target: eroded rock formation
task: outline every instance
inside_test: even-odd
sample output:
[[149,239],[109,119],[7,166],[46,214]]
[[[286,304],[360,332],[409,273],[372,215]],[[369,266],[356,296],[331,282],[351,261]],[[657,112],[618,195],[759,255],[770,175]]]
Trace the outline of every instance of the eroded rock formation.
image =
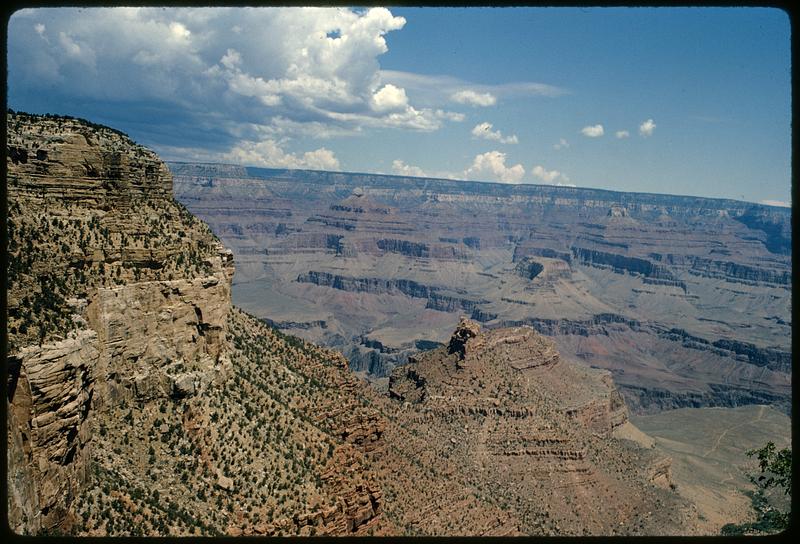
[[[387,443],[393,444],[398,467],[419,458],[424,470],[442,471],[450,478],[476,490],[471,502],[457,498],[447,504],[411,485],[405,497],[399,497],[385,506],[395,518],[407,520],[422,534],[688,534],[693,531],[694,509],[670,490],[670,459],[626,439],[615,438],[617,429],[629,426],[627,409],[608,372],[561,359],[553,342],[527,327],[484,330],[477,323],[462,318],[447,346],[411,357],[408,364],[396,368],[390,377],[389,394],[396,406],[402,406],[385,432]],[[506,516],[498,517],[496,525],[481,526],[492,504],[501,504]],[[426,526],[412,509],[428,512],[439,511]],[[454,505],[469,505],[469,514],[456,513]],[[392,484],[384,476],[385,488],[391,494]],[[451,491],[459,498],[464,491]]]
[[66,118],[49,118],[9,114],[8,173],[10,242],[9,329],[10,358],[16,361],[9,407],[10,468],[26,476],[10,480],[11,527],[24,533],[71,526],[70,507],[86,478],[98,416],[120,404],[170,397],[177,390],[194,395],[216,379],[226,364],[226,320],[230,307],[230,284],[233,273],[232,257],[211,232],[172,200],[171,174],[157,156],[113,130]]
[[[253,318],[231,309],[232,255],[205,226],[172,199],[171,175],[157,156],[117,131],[72,118],[13,114],[8,114],[9,248],[8,458],[9,520],[14,531],[26,534],[63,532],[86,535],[153,534],[355,534],[366,531],[379,515],[382,499],[363,457],[381,444],[382,420],[359,401],[359,385],[341,356],[284,338]],[[264,430],[262,409],[270,403],[269,422],[284,429],[271,443],[256,438]],[[252,475],[269,467],[269,478],[258,487]],[[258,517],[245,517],[239,508],[258,507]],[[270,488],[271,502],[255,493]]]

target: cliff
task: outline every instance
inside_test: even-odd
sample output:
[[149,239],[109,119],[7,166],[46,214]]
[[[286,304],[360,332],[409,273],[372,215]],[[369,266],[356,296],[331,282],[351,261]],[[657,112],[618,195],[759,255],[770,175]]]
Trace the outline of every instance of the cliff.
[[68,512],[80,486],[86,482],[95,421],[104,413],[122,403],[197,393],[216,379],[226,364],[226,319],[230,306],[230,284],[233,273],[232,256],[209,230],[172,199],[171,174],[157,156],[115,131],[72,119],[9,114],[8,118],[9,278],[8,301],[9,356],[12,385],[9,396],[9,457],[15,478],[10,480],[10,518],[16,531],[33,532],[70,522]]
[[[77,119],[9,113],[7,151],[9,213],[8,366],[8,460],[9,520],[13,531],[26,534],[69,533],[83,535],[215,534],[350,534],[364,531],[380,512],[381,494],[364,467],[363,455],[380,441],[380,419],[359,401],[358,387],[341,356],[286,338],[231,307],[233,256],[208,229],[173,199],[171,173],[155,154],[114,130]],[[272,406],[267,416],[277,432],[265,443],[262,406]],[[266,470],[259,488],[251,475]],[[249,505],[246,520],[239,509]],[[260,497],[269,488],[273,499]],[[249,517],[255,505],[261,514]]]

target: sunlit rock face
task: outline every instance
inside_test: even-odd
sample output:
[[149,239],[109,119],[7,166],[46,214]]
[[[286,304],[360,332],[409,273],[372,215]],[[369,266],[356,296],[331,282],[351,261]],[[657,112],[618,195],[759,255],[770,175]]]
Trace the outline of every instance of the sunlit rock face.
[[73,119],[9,114],[7,152],[10,245],[9,334],[11,379],[9,401],[9,494],[12,529],[27,533],[70,526],[70,505],[87,479],[96,420],[111,407],[179,395],[195,395],[220,378],[227,364],[227,317],[231,307],[232,254],[201,224],[172,199],[172,176],[157,156],[116,131]]

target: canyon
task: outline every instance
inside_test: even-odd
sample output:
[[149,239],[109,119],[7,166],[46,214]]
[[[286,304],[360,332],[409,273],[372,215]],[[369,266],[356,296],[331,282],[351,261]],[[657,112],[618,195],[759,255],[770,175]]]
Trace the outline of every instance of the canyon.
[[[323,232],[305,233],[268,188],[242,192],[241,218],[271,208],[282,222],[247,226],[286,242],[280,247],[227,250],[227,229],[203,223],[172,197],[185,189],[156,155],[117,131],[79,119],[8,112],[7,155],[9,209],[7,457],[8,520],[14,533],[33,535],[127,536],[378,535],[692,535],[716,530],[703,524],[696,506],[675,490],[670,460],[631,421],[613,370],[589,367],[581,358],[562,354],[557,335],[543,336],[525,314],[501,316],[490,297],[442,275],[409,280],[367,267],[392,259],[442,259],[492,276],[501,267],[476,268],[474,251],[512,257],[477,235],[438,243],[402,239],[415,228],[392,206],[373,200],[365,189],[345,188],[347,195],[303,220]],[[353,314],[280,311],[262,316],[235,303],[257,270],[265,270],[263,257],[283,259],[294,287],[325,298],[345,296],[343,307],[415,315],[428,332],[397,344],[391,336],[407,334],[410,321],[385,335],[364,330],[361,341],[383,371],[383,386],[362,381],[364,357],[349,360],[339,352],[284,333],[272,324],[294,331],[341,330]],[[742,365],[778,375],[787,373],[781,347],[713,341],[702,353],[729,360],[735,351]],[[508,266],[519,282],[551,281],[573,273],[564,256],[525,258]],[[619,317],[583,319],[575,312],[543,332],[609,330],[619,326],[651,336],[654,325]],[[375,253],[361,268],[325,270],[324,259]],[[522,295],[493,278],[507,300],[522,300]],[[341,233],[363,231],[383,241],[380,245]],[[295,301],[276,289],[274,300],[287,311]],[[658,281],[676,280],[654,265]],[[190,183],[214,188],[203,176]],[[230,232],[245,228],[231,220]]]
[[787,413],[791,402],[791,210],[731,200],[535,185],[516,185],[354,173],[271,169],[227,165],[171,162],[176,198],[205,222],[236,255],[237,273],[233,283],[233,303],[289,333],[344,352],[354,370],[385,391],[392,370],[420,351],[445,344],[461,316],[470,317],[489,329],[526,325],[554,339],[562,357],[610,371],[631,411],[641,415],[678,407],[772,405]]

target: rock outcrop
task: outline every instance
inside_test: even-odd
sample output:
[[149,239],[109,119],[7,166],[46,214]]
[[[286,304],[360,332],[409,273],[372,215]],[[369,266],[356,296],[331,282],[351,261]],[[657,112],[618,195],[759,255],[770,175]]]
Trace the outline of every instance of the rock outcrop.
[[232,256],[207,229],[172,200],[171,175],[159,158],[118,132],[74,119],[9,114],[8,160],[10,241],[9,330],[10,358],[16,360],[13,393],[9,406],[9,444],[15,451],[11,472],[23,471],[33,486],[21,484],[21,477],[10,481],[12,528],[24,532],[69,528],[72,521],[68,514],[79,488],[86,483],[92,440],[100,415],[118,404],[169,397],[176,389],[193,395],[217,378],[226,364],[226,316],[230,309],[230,286],[233,273]]
[[[231,308],[233,256],[206,227],[172,199],[171,175],[157,156],[117,131],[72,118],[9,113],[7,159],[9,178],[9,298],[8,468],[9,522],[15,532],[26,534],[68,533],[81,535],[232,534],[363,534],[376,524],[383,500],[364,456],[381,449],[384,421],[360,400],[360,387],[341,356],[280,335],[259,321]],[[271,500],[260,495],[269,488]]]
[[[431,515],[431,509],[441,509],[434,522],[415,521],[418,534],[428,534],[432,524],[440,530],[436,534],[493,534],[496,529],[512,534],[691,534],[696,520],[693,508],[670,489],[670,459],[627,439],[615,438],[623,425],[630,435],[635,430],[627,417],[627,409],[609,374],[561,359],[553,342],[527,327],[484,330],[476,323],[462,318],[448,345],[410,358],[408,363],[392,371],[388,393],[400,410],[384,435],[396,454],[392,462],[403,467],[406,459],[418,459],[426,471],[444,470],[448,477],[478,492],[469,519],[411,485],[406,495],[385,504],[394,519],[420,520],[411,511],[415,507]],[[487,504],[482,501],[502,504],[506,514],[494,529],[479,530]],[[444,469],[435,459],[443,459]],[[468,504],[454,499],[453,504]]]

